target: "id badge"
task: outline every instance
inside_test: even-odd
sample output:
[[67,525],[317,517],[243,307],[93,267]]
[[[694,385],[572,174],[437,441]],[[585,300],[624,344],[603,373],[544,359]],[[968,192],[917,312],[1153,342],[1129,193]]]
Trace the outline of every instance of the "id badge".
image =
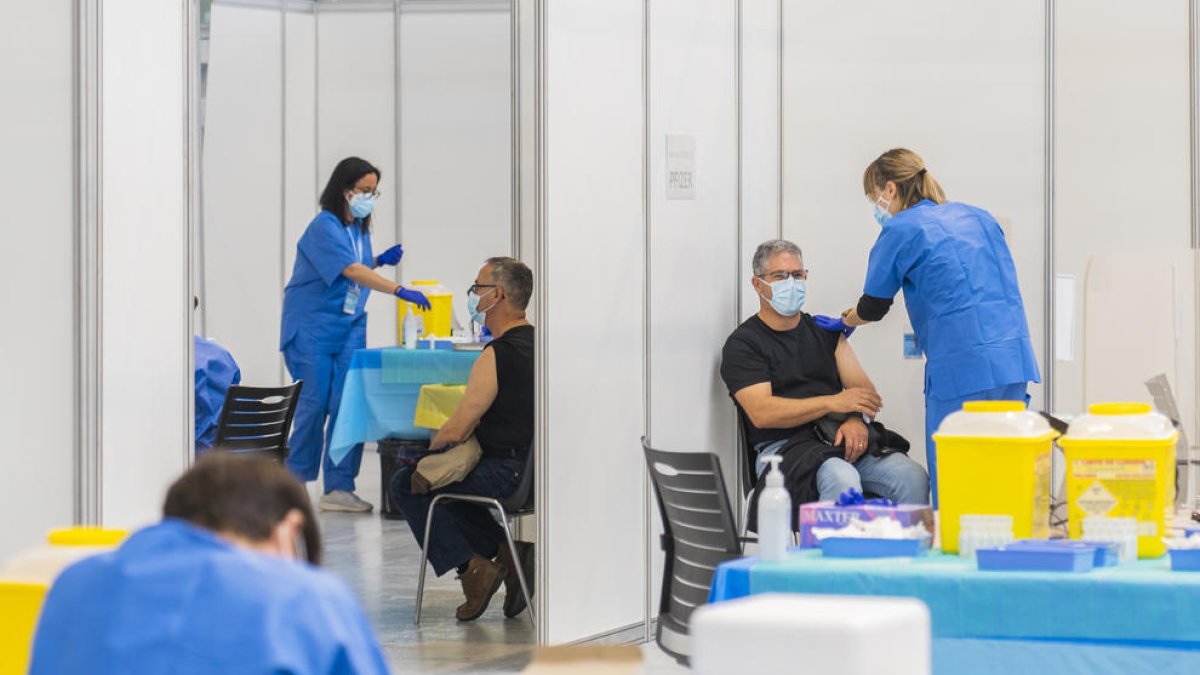
[[343,313],[349,315],[355,315],[361,294],[361,289],[358,284],[353,284],[346,294],[343,306]]

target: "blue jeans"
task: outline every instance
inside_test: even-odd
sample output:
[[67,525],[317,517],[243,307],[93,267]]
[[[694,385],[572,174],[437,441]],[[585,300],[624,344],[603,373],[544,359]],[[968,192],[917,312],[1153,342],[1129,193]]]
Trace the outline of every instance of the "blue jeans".
[[1029,398],[1027,391],[1028,382],[1006,385],[956,398],[944,400],[926,397],[926,460],[932,492],[932,503],[935,511],[938,507],[937,472],[937,460],[935,443],[932,437],[943,420],[949,415],[962,410],[964,402],[973,401],[1023,401],[1028,406]]
[[[429,539],[428,559],[438,576],[467,564],[474,553],[486,558],[493,558],[505,540],[504,532],[489,509],[482,505],[456,501],[441,501]],[[468,494],[494,498],[502,498],[512,493],[519,485],[524,462],[523,458],[493,457],[485,456],[463,480],[423,495],[414,495],[411,491],[411,478],[413,467],[405,467],[395,474],[389,485],[389,494],[394,504],[402,511],[419,546],[423,545],[426,521],[433,498],[440,492]]]
[[310,353],[297,349],[294,342],[283,351],[286,366],[293,380],[304,380],[294,415],[292,432],[289,442],[290,453],[286,461],[287,468],[302,481],[315,481],[320,467],[324,472],[324,491],[354,491],[356,478],[360,468],[363,446],[357,443],[339,465],[332,464],[328,454],[328,447],[336,422],[346,375],[354,350],[365,347],[365,323],[362,329],[356,329],[341,349],[335,353]]
[[865,454],[853,464],[836,457],[825,460],[818,470],[816,480],[821,501],[837,500],[840,494],[853,487],[860,492],[870,492],[903,504],[928,504],[929,479],[923,467],[902,453],[895,452],[881,456]]

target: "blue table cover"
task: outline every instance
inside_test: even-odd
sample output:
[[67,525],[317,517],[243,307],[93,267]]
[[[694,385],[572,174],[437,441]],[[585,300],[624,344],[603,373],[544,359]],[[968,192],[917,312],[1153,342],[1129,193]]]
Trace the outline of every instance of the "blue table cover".
[[391,348],[357,350],[352,357],[343,390],[338,416],[329,449],[331,460],[338,464],[357,443],[376,441],[385,438],[421,440],[430,438],[430,430],[414,426],[413,419],[421,386],[425,384],[465,384],[479,352],[468,351],[432,350],[410,350]]
[[978,571],[972,561],[936,552],[919,558],[847,559],[824,558],[818,550],[794,550],[786,562],[766,563],[750,558],[727,562],[718,568],[711,590],[710,603],[751,594],[779,592],[821,594],[903,596],[919,598],[929,607],[932,619],[935,673],[1059,672],[1064,673],[1149,673],[1200,672],[1200,573],[1170,571],[1169,559],[1144,560],[1085,573]]

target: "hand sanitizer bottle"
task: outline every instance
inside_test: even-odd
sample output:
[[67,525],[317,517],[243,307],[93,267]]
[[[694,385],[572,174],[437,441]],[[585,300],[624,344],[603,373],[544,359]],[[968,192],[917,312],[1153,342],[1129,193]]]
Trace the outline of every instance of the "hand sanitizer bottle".
[[791,514],[792,508],[790,496],[784,485],[784,478],[779,468],[782,457],[777,455],[768,458],[770,465],[763,490],[759,497],[757,516],[760,558],[764,561],[780,561],[786,559],[788,547],[791,537]]
[[412,305],[409,303],[402,325],[404,349],[416,349],[417,337],[417,319],[412,310]]

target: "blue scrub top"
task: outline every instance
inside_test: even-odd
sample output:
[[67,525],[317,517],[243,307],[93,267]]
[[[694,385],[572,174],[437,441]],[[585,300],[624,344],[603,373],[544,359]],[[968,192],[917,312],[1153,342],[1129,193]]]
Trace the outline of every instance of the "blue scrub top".
[[237,547],[200,528],[178,520],[167,520],[133,534],[118,550],[86,559],[67,568],[56,580],[45,601],[34,641],[30,675],[158,673],[227,675],[277,673],[300,675],[350,674],[371,675],[389,672],[369,622],[349,590],[335,577],[309,565]]
[[[341,349],[357,324],[366,320],[365,307],[370,290],[360,286],[360,296],[352,314],[343,311],[346,298],[354,284],[340,272],[357,261],[371,268],[375,267],[370,234],[362,231],[360,218],[345,226],[336,214],[323,210],[311,222],[299,241],[292,275],[284,291],[280,349],[285,350],[291,346],[305,353],[334,353]],[[356,245],[362,252],[356,257]]]
[[195,435],[195,448],[197,453],[207,450],[213,443],[226,394],[230,386],[239,384],[241,380],[240,370],[230,352],[218,344],[194,335]]
[[926,396],[946,400],[1010,384],[1041,381],[1017,280],[1015,266],[999,225],[988,212],[962,203],[936,204],[926,199],[887,220],[870,254],[864,294],[881,298],[893,298],[901,288],[918,343],[926,355]]

